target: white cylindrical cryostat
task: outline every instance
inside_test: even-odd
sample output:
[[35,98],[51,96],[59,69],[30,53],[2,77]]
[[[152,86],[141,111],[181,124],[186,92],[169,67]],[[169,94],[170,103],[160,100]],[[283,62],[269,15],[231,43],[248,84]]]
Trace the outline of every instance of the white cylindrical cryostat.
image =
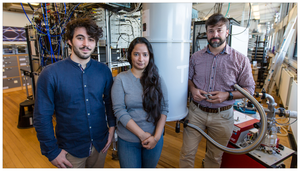
[[191,36],[190,34],[191,30],[192,3],[147,3],[143,4],[142,21],[143,37],[147,38],[153,47],[154,59],[159,71],[160,76],[164,79],[168,90],[169,108],[169,114],[166,121],[175,121],[184,118],[188,112],[187,106],[188,88],[188,74],[190,50]]

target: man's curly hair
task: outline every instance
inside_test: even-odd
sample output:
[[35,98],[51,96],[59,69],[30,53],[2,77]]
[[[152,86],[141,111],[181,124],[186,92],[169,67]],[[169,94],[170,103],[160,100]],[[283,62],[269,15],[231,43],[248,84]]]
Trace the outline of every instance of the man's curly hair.
[[67,23],[66,30],[66,35],[65,33],[66,38],[72,42],[73,36],[74,36],[74,32],[75,28],[79,27],[83,27],[86,28],[87,34],[96,40],[97,43],[100,37],[101,38],[103,36],[103,32],[102,28],[97,25],[91,18],[77,18]]

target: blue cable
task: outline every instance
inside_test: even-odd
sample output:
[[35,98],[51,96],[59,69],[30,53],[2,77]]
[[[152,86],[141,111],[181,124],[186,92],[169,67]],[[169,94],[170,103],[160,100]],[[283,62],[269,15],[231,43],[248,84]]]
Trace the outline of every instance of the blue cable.
[[57,4],[55,3],[56,11],[58,16],[58,20],[60,24],[60,18],[59,13],[57,8]]
[[43,44],[41,41],[40,43],[43,50],[45,50],[48,54],[52,53],[46,48],[45,49],[46,45],[47,44]]
[[230,3],[228,3],[228,8],[226,13],[225,16],[226,17],[229,11],[230,5]]
[[[59,59],[60,48],[61,36],[59,36],[58,47],[58,54],[57,58]],[[56,2],[55,5],[58,17],[58,21],[60,24],[60,20],[59,13],[57,7],[57,6]]]
[[[73,10],[71,14],[70,14],[68,19],[66,20],[66,24],[70,18],[75,10],[80,4],[81,3],[77,4],[77,5]],[[62,33],[65,29],[65,26],[62,31]]]
[[27,14],[22,4],[23,3],[20,3],[25,14],[27,18],[31,24],[32,25],[36,28],[34,29],[36,29],[42,33],[42,34],[46,34],[40,30],[33,25],[30,19],[29,19]]
[[65,16],[66,14],[66,3],[64,3],[65,11]]
[[[34,10],[32,20],[34,19],[35,13],[37,11],[42,7],[40,7]],[[40,26],[36,25],[36,28],[37,26],[40,30],[44,29]]]
[[[79,6],[77,5],[81,5],[79,4],[81,3],[77,4],[75,8],[74,8],[69,16],[69,18],[65,21],[60,24],[62,25],[68,22],[68,21],[77,7]],[[62,36],[65,32],[65,28],[63,28],[61,33],[57,35],[51,35],[51,37],[57,37]],[[66,6],[64,2],[65,8],[65,15],[66,13]],[[54,25],[52,29],[51,27],[51,30],[54,29]]]
[[[50,53],[49,50],[47,48],[43,48],[44,47],[41,41],[41,37],[40,36],[39,42],[41,45],[42,49],[41,50],[43,54],[42,55],[42,63],[46,62],[48,60],[47,58],[45,62],[44,60],[44,56],[45,52],[49,53],[51,56],[51,61],[53,64],[53,57],[56,63],[57,60],[59,60],[59,55],[61,47],[60,47],[61,45],[60,44],[62,39],[62,35],[65,34],[65,27],[62,29],[60,34],[56,35],[52,35],[50,34],[50,30],[48,22],[47,7],[46,2],[45,4],[45,8],[46,18],[43,12],[44,24],[45,24],[47,33],[44,33],[44,32],[40,30],[43,29],[41,25],[39,26],[41,27],[36,27],[31,21],[28,16],[22,4],[23,3],[20,3],[25,14],[28,20],[34,27],[38,32],[42,34],[47,35],[49,41],[50,49]],[[57,37],[59,38],[58,43],[58,50],[54,52],[52,47],[52,43],[51,38],[54,38],[52,37]],[[66,24],[67,24],[73,14],[76,9],[81,3],[78,3],[71,12],[71,13],[68,18],[68,19],[61,23],[61,25]],[[66,16],[67,14],[67,10],[66,3],[64,3],[65,13]],[[56,59],[55,54],[53,53],[58,52],[58,59]],[[58,18],[59,18],[59,22],[60,24],[60,19],[58,11],[57,9]],[[43,3],[41,3],[41,7],[43,11]],[[50,29],[52,30],[57,27],[54,26]],[[57,6],[55,2],[56,10],[57,8]],[[62,47],[62,50],[64,50],[64,47]]]
[[[55,52],[57,52],[56,50],[53,54],[53,50],[52,49],[52,54],[51,51],[49,52],[47,48],[44,48],[46,45],[43,45],[41,41],[41,37],[40,39],[40,42],[41,46],[45,52],[46,51],[49,55],[50,53],[51,55],[52,58],[52,55],[54,55]],[[58,44],[58,52],[60,50],[60,44]],[[56,37],[58,36],[54,36],[50,35],[52,37]],[[55,60],[56,62],[56,57]],[[51,44],[51,42],[49,43]],[[49,46],[51,47],[53,46]],[[52,59],[52,61],[53,61],[53,60]]]
[[[46,28],[47,33],[47,37],[48,35],[48,33],[49,29],[48,31],[46,23],[44,13],[42,11],[42,13],[44,20]],[[41,7],[43,11],[43,5],[43,4],[41,2]],[[50,52],[51,58],[52,60],[52,54]],[[48,38],[49,38],[50,37],[48,37]],[[52,62],[53,64],[53,61]]]
[[[45,51],[48,53],[46,54],[50,53],[45,47],[44,49],[45,46],[42,42],[42,37],[40,37],[39,41],[41,45],[40,48],[41,46],[41,51],[43,56],[42,57],[41,65],[44,66],[45,66],[44,55],[45,53],[46,55]],[[47,57],[46,60],[47,62]]]
[[41,48],[45,51],[50,54],[50,52],[49,52],[47,48],[46,50],[45,46],[47,45],[43,44],[42,39],[41,37],[40,40]]
[[[57,51],[58,55],[58,60],[60,60],[59,57],[60,52],[61,44],[62,37],[60,35],[60,38],[58,42],[59,42],[58,46],[59,44],[58,49],[58,53]],[[61,56],[62,58],[62,55]]]
[[47,28],[48,35],[50,46],[51,54],[52,56],[50,57],[54,58],[55,62],[57,61],[53,50],[52,45],[51,35],[49,30],[48,17],[47,12],[48,14],[47,9],[47,4],[45,3],[46,17],[46,19],[47,25],[46,25],[48,29]]
[[[47,34],[49,41],[50,50],[51,60],[52,64],[53,62],[53,57],[52,54],[53,56],[52,51],[53,53],[52,47],[51,38],[49,30],[48,22],[47,11],[47,7],[46,6],[47,6],[45,2],[45,8],[46,18],[45,17],[43,12],[43,16],[44,20],[46,26]],[[41,5],[43,8],[42,2]],[[47,18],[47,20],[45,19]]]
[[[50,32],[47,32],[48,37],[48,39],[50,34],[50,38],[49,41],[51,50],[50,52],[46,49],[45,49],[47,52],[48,53],[51,55],[51,58],[54,56],[55,61],[57,61],[54,53],[55,53],[60,50],[60,44],[58,44],[58,50],[54,51],[53,50],[52,48],[51,37],[60,37],[61,40],[61,34],[59,35],[51,35]],[[45,3],[45,8],[46,12],[47,22],[49,22],[48,21],[47,8]],[[48,31],[49,29],[49,25],[45,23],[47,31]],[[59,13],[57,12],[59,20],[60,21]],[[51,31],[52,30],[55,28],[55,24],[52,29],[51,27]],[[44,20],[45,22],[45,17],[43,14]],[[57,6],[55,2],[56,8],[57,10]],[[58,55],[59,57],[59,54]],[[53,59],[52,60],[53,62]]]
[[41,41],[41,37],[39,37],[40,48],[41,54],[41,64],[39,65],[44,66],[44,52],[43,54],[44,50],[43,47],[42,49],[43,45]]
[[[64,45],[63,47],[62,45],[62,52],[64,52],[65,46],[67,42],[67,40],[65,40]],[[63,53],[62,56],[63,58]]]
[[52,46],[52,44],[50,31],[48,31],[49,29],[48,19],[47,10],[47,6],[45,2],[46,17],[47,26],[48,30],[47,30],[50,37],[48,37],[49,39],[51,54],[52,56],[50,57],[53,57],[56,63],[56,60],[57,62]]
[[[44,53],[45,49],[47,52],[47,53],[51,53],[45,48],[41,49],[41,52],[43,52],[42,54],[43,56],[42,57],[41,66],[46,66],[46,62],[48,61],[48,58],[44,59],[45,57],[44,58],[45,51]],[[41,41],[41,37],[39,40],[41,45],[43,46],[40,47],[44,47],[42,43]]]
[[[75,10],[81,3],[77,4],[75,8],[74,8],[68,18],[68,19],[61,23],[61,26],[66,23],[66,25],[68,21],[72,15]],[[63,28],[61,33],[57,35],[52,35],[52,37],[56,37],[61,36],[65,33],[65,27]],[[66,13],[66,6],[64,2],[65,8],[65,15]]]
[[[57,14],[59,22],[60,24],[60,19],[59,14],[57,8],[57,4],[55,2],[55,10]],[[52,30],[56,28],[57,30],[57,25],[54,24],[52,28],[50,29]]]
[[56,51],[53,52],[56,53],[57,53],[57,60],[59,60],[59,54],[60,56],[59,52],[60,54],[60,38],[58,41],[58,45],[56,46],[58,46]]

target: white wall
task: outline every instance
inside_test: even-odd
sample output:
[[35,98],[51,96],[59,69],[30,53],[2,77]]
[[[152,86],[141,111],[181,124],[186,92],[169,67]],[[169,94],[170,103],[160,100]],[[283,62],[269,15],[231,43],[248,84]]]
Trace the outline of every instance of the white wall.
[[238,26],[234,25],[232,25],[232,34],[231,47],[235,49],[246,56],[247,56],[248,49],[249,35],[249,30],[248,28],[245,32],[245,27]]
[[[2,26],[20,27],[25,27],[26,25],[30,25],[30,23],[27,18],[25,14],[26,13],[19,13],[15,12],[3,11],[3,18]],[[5,44],[24,44],[24,42],[5,42]],[[31,20],[32,18],[32,14],[27,14],[29,19]],[[2,27],[1,29],[3,29]],[[4,43],[3,41],[2,43]]]
[[[297,110],[298,104],[297,99],[298,89],[297,91],[298,83],[295,81],[293,81],[291,89],[290,102],[288,108],[288,110],[295,111],[299,111]],[[298,142],[297,124],[298,123],[297,121],[291,125],[292,132],[294,136],[296,143]],[[291,119],[290,122],[291,123],[295,121],[297,119]]]
[[[25,26],[30,24],[30,23],[27,18],[25,14],[26,13],[20,13],[5,11],[3,11],[3,26],[21,27],[25,27]],[[31,18],[32,20],[32,16],[31,14],[27,14],[30,20]]]

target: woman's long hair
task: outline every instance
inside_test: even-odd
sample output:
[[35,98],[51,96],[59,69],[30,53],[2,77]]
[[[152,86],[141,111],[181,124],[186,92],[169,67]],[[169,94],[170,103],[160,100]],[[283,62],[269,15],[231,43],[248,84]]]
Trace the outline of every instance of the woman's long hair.
[[145,69],[144,69],[142,77],[140,79],[141,84],[143,88],[143,108],[148,114],[147,121],[150,122],[152,117],[154,120],[154,124],[155,126],[161,117],[161,103],[163,99],[163,96],[160,83],[160,78],[158,73],[158,69],[154,62],[154,58],[153,51],[152,47],[150,43],[146,38],[142,37],[136,37],[131,43],[128,49],[128,60],[131,65],[132,65],[132,63],[131,54],[136,44],[144,44],[146,45],[149,52],[149,62]]

